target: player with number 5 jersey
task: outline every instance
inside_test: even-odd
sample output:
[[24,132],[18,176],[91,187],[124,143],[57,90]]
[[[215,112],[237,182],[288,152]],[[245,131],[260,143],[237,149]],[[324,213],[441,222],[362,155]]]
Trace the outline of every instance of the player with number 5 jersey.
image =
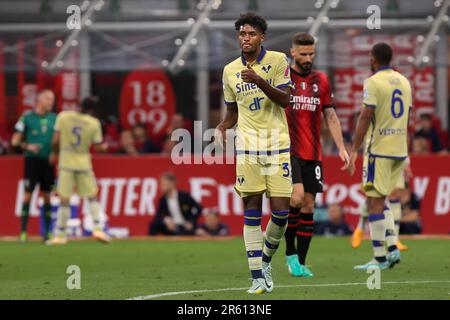
[[65,244],[67,240],[66,236],[67,222],[70,217],[69,199],[75,191],[79,196],[88,198],[89,210],[91,214],[94,225],[93,237],[103,242],[109,242],[110,240],[108,235],[102,231],[101,222],[101,208],[97,198],[98,189],[93,171],[90,149],[91,145],[95,146],[96,150],[101,151],[106,151],[107,145],[103,143],[102,131],[100,121],[91,115],[95,106],[98,102],[95,97],[88,97],[82,103],[81,110],[67,110],[62,112],[57,116],[55,124],[55,133],[53,139],[53,150],[55,154],[59,154],[57,191],[61,201],[57,214],[55,237],[47,242],[47,244]]

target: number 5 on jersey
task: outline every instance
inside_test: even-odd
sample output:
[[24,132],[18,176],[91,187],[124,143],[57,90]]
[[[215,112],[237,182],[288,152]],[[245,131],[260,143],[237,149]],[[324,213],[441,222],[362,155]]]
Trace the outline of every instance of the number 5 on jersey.
[[82,128],[80,127],[73,127],[72,129],[72,133],[75,137],[75,142],[71,144],[73,148],[74,147],[78,147],[80,145],[81,141],[81,134]]

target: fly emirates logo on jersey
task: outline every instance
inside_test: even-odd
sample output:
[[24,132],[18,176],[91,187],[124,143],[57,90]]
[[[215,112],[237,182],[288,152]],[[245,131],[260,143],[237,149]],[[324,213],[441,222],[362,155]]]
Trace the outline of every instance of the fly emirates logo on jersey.
[[296,95],[292,95],[291,98],[291,103],[293,110],[302,110],[315,112],[317,107],[321,106],[321,99],[318,97],[310,97],[302,95],[298,96]]

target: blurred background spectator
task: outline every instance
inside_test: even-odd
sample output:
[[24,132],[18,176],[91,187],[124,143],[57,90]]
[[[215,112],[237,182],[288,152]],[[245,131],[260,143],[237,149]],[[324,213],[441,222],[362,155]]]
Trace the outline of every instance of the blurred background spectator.
[[352,234],[352,230],[350,229],[349,225],[344,222],[342,210],[338,203],[333,203],[328,206],[328,221],[317,222],[315,225],[315,229],[314,233],[318,235],[333,236],[339,236],[348,235]]
[[120,134],[119,149],[116,154],[119,154],[135,156],[139,155],[139,153],[135,145],[135,141],[134,136],[132,131],[128,129],[124,129]]
[[442,145],[439,131],[433,124],[433,119],[432,114],[424,113],[420,115],[419,121],[417,127],[418,129],[415,134],[415,137],[422,137],[426,139],[430,146],[430,150],[433,152],[438,152],[442,150]]
[[9,142],[1,137],[0,138],[0,155],[5,155],[9,153],[10,153]]
[[412,145],[412,154],[419,155],[425,155],[430,153],[430,147],[428,142],[427,139],[421,136],[416,136],[413,138]]
[[137,149],[139,153],[143,154],[148,153],[159,153],[160,149],[151,141],[148,135],[146,125],[142,124],[136,124],[132,129],[135,140],[135,144]]
[[400,234],[417,234],[421,233],[422,227],[420,216],[420,200],[416,194],[409,188],[407,183],[405,189],[400,191],[400,199],[402,206],[402,216],[400,222]]
[[149,235],[155,235],[159,234],[170,235],[194,235],[196,231],[197,221],[202,212],[202,207],[193,199],[189,193],[177,189],[176,181],[176,177],[173,173],[167,172],[160,177],[160,187],[162,195],[160,199],[155,218],[151,222],[149,226]]
[[216,208],[211,208],[204,210],[204,223],[198,226],[196,231],[196,235],[203,236],[224,236],[229,234],[228,226],[224,224],[220,221],[220,217]]

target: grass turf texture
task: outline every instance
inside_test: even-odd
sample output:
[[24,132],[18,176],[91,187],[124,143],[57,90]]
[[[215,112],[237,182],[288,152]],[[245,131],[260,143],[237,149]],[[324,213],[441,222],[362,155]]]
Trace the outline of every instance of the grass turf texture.
[[[48,247],[38,242],[23,244],[8,242],[0,242],[0,299],[124,299],[158,293],[229,288],[247,288],[251,285],[243,241],[240,237],[230,240],[212,241],[134,240],[116,241],[109,245],[88,241],[71,241],[68,245]],[[284,261],[284,244],[273,259],[275,290],[271,293],[257,296],[245,294],[245,290],[195,293],[161,297],[160,299],[347,299],[450,299],[450,240],[403,240],[411,248],[402,254],[402,262],[391,270],[381,271],[381,290],[368,290],[365,284],[370,275],[362,271],[353,270],[353,265],[367,262],[371,256],[370,241],[364,241],[361,247],[355,250],[350,247],[349,238],[325,238],[315,237],[312,242],[307,263],[315,274],[314,278],[293,278],[288,273]],[[78,265],[81,269],[81,290],[68,290],[65,285],[69,275],[65,272],[69,265]],[[387,282],[425,281],[445,281],[447,282],[390,284]],[[332,286],[310,286],[317,284],[340,284],[345,283],[361,283],[354,285]]]

